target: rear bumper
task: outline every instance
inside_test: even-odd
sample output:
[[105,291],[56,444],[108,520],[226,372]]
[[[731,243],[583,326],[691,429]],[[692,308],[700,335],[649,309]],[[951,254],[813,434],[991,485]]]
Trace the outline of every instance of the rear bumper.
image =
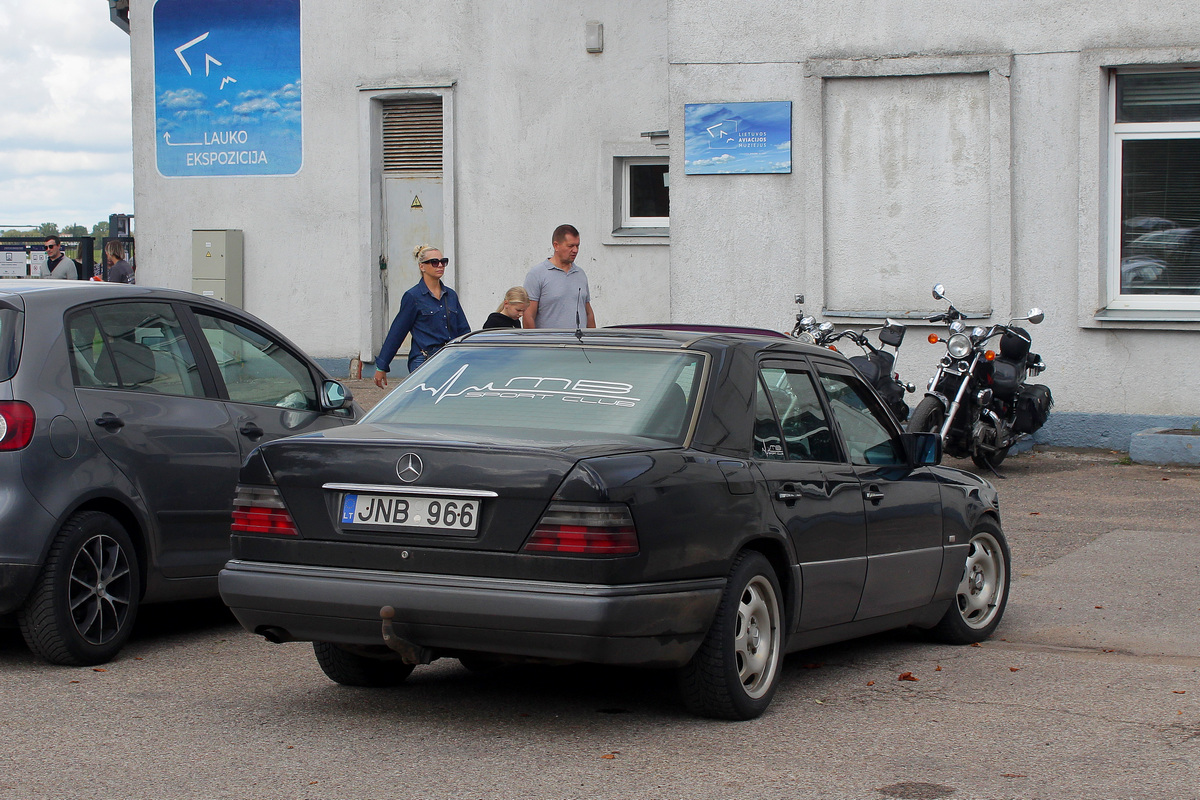
[[0,614],[5,614],[16,610],[22,605],[32,588],[41,570],[41,566],[37,564],[0,563]]
[[247,630],[258,633],[268,630],[284,641],[321,641],[361,645],[382,645],[380,610],[385,605],[394,607],[396,632],[411,643],[438,651],[465,651],[573,661],[652,666],[680,666],[689,660],[707,633],[725,586],[724,578],[608,586],[272,564],[232,560],[219,575],[220,596]]

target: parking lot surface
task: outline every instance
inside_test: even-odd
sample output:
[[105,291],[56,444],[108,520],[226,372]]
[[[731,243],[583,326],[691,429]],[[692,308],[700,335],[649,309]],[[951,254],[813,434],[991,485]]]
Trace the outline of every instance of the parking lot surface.
[[[479,676],[447,658],[416,670],[405,686],[387,690],[353,689],[332,684],[320,671],[307,644],[274,645],[241,630],[218,602],[145,608],[134,639],[115,661],[100,668],[55,668],[32,658],[15,630],[0,630],[0,798],[730,798],[1200,798],[1200,534],[1195,519],[1200,477],[1193,469],[1122,465],[1115,453],[1046,451],[1012,457],[1000,470],[1001,513],[1013,553],[1012,601],[995,638],[975,648],[935,645],[913,632],[897,632],[790,655],[775,703],[760,720],[723,724],[689,717],[678,702],[669,673],[587,667],[512,667]],[[350,383],[359,398],[373,403],[364,381]]]

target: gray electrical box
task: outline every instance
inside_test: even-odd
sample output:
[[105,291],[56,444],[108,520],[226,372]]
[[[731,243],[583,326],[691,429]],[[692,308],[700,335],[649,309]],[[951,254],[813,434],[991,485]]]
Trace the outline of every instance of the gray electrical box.
[[192,248],[193,292],[227,302],[238,307],[243,307],[243,232],[239,230],[192,230]]

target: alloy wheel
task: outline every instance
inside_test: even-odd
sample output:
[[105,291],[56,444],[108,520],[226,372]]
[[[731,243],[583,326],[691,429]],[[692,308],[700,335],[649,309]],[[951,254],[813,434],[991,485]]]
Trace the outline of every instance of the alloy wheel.
[[78,633],[88,644],[105,645],[120,633],[130,610],[133,590],[129,560],[121,544],[108,535],[100,534],[92,537],[79,548],[71,565],[68,594],[71,618]]
[[778,652],[781,641],[779,603],[771,584],[763,575],[757,575],[747,585],[740,596],[735,631],[734,647],[738,676],[748,696],[752,698],[761,697],[773,683],[774,674],[779,664]]
[[971,540],[963,576],[957,590],[957,603],[963,620],[969,627],[978,629],[986,627],[1001,608],[1006,585],[1005,564],[1001,544],[988,532],[984,531],[976,534]]

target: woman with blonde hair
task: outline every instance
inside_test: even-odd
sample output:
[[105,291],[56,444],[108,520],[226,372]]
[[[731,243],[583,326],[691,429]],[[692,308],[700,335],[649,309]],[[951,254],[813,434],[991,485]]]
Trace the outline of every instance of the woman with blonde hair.
[[449,261],[438,248],[425,244],[415,248],[413,252],[422,279],[403,295],[399,309],[376,359],[376,370],[374,381],[378,387],[386,387],[391,363],[404,339],[411,333],[412,341],[407,364],[410,373],[449,341],[471,330],[456,293],[441,280]]
[[483,329],[502,328],[521,328],[521,319],[529,303],[528,294],[522,286],[514,286],[507,291],[499,307],[487,319],[484,324]]

